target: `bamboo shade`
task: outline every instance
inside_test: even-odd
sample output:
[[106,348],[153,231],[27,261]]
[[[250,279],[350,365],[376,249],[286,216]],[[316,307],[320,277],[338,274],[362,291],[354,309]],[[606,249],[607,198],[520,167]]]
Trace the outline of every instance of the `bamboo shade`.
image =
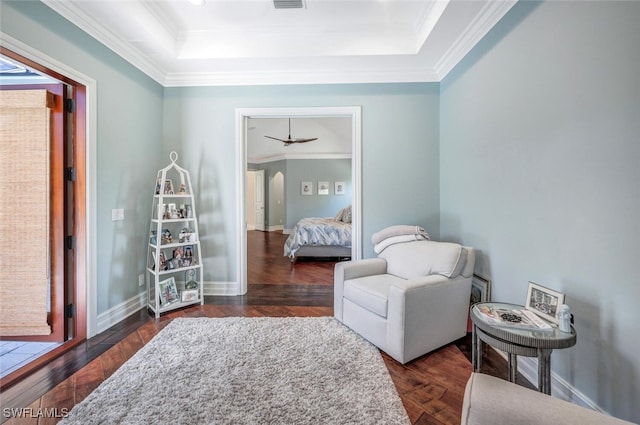
[[52,332],[47,321],[49,286],[49,209],[49,189],[50,113],[49,109],[51,94],[44,90],[0,91],[0,192],[2,199],[0,210],[0,233],[3,239],[3,253],[0,257],[0,336],[47,335]]

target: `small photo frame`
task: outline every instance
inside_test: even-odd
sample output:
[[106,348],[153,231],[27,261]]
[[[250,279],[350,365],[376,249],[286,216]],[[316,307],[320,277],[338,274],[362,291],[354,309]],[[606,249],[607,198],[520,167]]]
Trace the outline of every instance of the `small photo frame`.
[[318,184],[318,195],[328,195],[329,193],[329,182],[327,181],[319,181]]
[[560,305],[564,304],[565,294],[553,290],[545,287],[533,282],[529,282],[529,283],[525,307],[539,316],[553,323],[558,323],[557,313]]
[[166,305],[180,300],[176,285],[175,279],[176,278],[172,277],[160,282],[159,283],[159,289],[160,305]]
[[334,191],[335,195],[344,195],[345,193],[345,189],[346,183],[341,181],[340,182],[336,181],[334,184]]
[[304,195],[313,195],[313,186],[312,182],[308,181],[302,181],[301,184],[301,194]]
[[472,277],[471,295],[470,304],[489,302],[491,298],[490,295],[490,280],[474,273]]
[[181,300],[182,302],[186,302],[197,301],[198,299],[198,289],[186,289],[181,291]]
[[174,193],[175,195],[173,186],[172,181],[171,179],[165,179],[164,194],[168,194],[173,195]]

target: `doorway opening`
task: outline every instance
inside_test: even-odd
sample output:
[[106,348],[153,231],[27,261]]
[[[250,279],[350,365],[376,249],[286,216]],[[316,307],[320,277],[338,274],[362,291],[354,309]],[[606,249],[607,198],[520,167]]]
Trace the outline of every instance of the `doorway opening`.
[[[250,120],[263,119],[275,119],[286,120],[290,119],[337,118],[346,118],[350,124],[349,134],[351,166],[350,174],[352,223],[351,258],[356,259],[361,257],[361,107],[306,107],[304,108],[268,108],[236,109],[236,120],[237,163],[238,167],[237,182],[238,193],[246,194],[249,167],[248,156],[248,139],[251,128],[249,124]],[[239,197],[237,229],[239,245],[237,253],[238,263],[237,273],[238,279],[235,295],[245,295],[248,289],[247,268],[247,232],[248,228],[247,209],[247,200],[245,196]],[[285,211],[284,218],[279,218],[274,222],[266,223],[265,228],[277,228],[281,225],[287,227],[287,215]],[[292,185],[299,188],[300,182],[289,183],[285,182],[284,187]],[[268,177],[265,177],[265,184],[271,184]],[[286,180],[287,176],[285,171],[281,176]],[[281,143],[276,140],[272,140],[273,143]]]

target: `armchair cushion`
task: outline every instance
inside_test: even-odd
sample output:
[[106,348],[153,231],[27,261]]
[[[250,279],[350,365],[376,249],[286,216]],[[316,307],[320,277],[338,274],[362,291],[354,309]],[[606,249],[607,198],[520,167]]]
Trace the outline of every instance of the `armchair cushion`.
[[387,317],[387,303],[389,286],[397,282],[407,282],[403,279],[389,274],[381,274],[348,280],[344,282],[344,298],[382,317]]
[[406,279],[410,279],[435,274],[439,274],[446,277],[454,277],[459,274],[466,261],[466,252],[461,245],[455,243],[421,240],[391,245],[377,256],[386,260],[387,264],[387,273]]

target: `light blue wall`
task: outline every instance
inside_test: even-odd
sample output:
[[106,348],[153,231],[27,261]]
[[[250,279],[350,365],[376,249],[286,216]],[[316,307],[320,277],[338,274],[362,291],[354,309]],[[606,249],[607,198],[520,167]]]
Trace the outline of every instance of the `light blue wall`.
[[638,267],[640,232],[640,85],[637,80],[640,75],[640,2],[550,2],[519,2],[443,82],[441,88],[441,145],[440,152],[441,234],[444,239],[454,239],[480,249],[477,271],[493,279],[493,299],[523,304],[530,280],[566,293],[567,301],[574,313],[578,338],[576,347],[552,353],[552,370],[607,412],[640,423],[640,361],[639,314],[640,282]]
[[194,182],[198,196],[199,224],[203,245],[204,279],[213,282],[235,282],[237,263],[235,251],[238,244],[236,224],[237,206],[245,194],[236,193],[235,179],[238,172],[236,168],[235,108],[285,107],[362,106],[362,167],[363,253],[366,258],[374,255],[369,235],[386,226],[401,223],[422,225],[437,239],[439,229],[439,178],[438,174],[439,84],[411,84],[385,84],[172,88],[165,89],[164,138],[165,152],[176,148],[184,159],[183,164],[196,178]]
[[[352,191],[351,176],[352,159],[326,159],[310,160],[288,160],[285,178],[286,214],[285,229],[292,229],[299,220],[305,217],[334,217],[340,209],[351,204]],[[313,189],[313,195],[301,195],[301,181],[311,181]],[[330,186],[328,195],[318,195],[318,181],[328,181]],[[334,195],[334,181],[341,181],[346,182],[344,195]]]
[[[134,296],[144,289],[138,286],[138,274],[143,272],[146,261],[146,239],[148,232],[152,193],[157,169],[161,166],[163,88],[131,65],[41,3],[35,1],[1,2],[0,27],[3,32],[58,61],[97,81],[97,123],[89,123],[97,126],[97,216],[88,218],[95,221],[97,228],[97,282],[89,282],[89,285],[97,285],[97,312],[100,314]],[[124,208],[126,220],[115,222],[111,221],[112,208]]]
[[[291,230],[296,223],[303,217],[326,217],[335,216],[340,209],[352,204],[352,190],[351,177],[352,159],[288,159],[259,164],[248,164],[250,170],[265,170],[265,177],[266,183],[265,194],[266,226],[282,226],[287,230]],[[276,194],[277,190],[272,182],[276,173],[282,173],[284,180],[284,195],[280,205],[277,204]],[[314,187],[312,196],[301,196],[301,181],[311,181]],[[328,181],[330,186],[328,195],[318,195],[317,187],[319,181]],[[341,195],[334,194],[334,183],[337,181],[345,182],[345,193]]]

